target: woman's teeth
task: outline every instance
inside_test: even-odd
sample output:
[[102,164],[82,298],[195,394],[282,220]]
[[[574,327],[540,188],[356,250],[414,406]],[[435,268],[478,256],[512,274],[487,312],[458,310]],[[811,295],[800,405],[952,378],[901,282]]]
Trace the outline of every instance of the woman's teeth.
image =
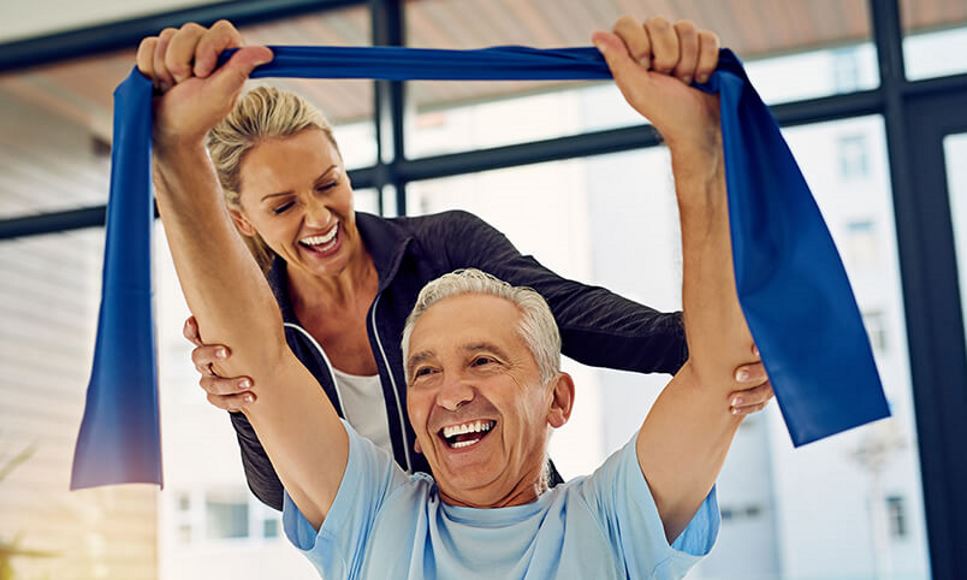
[[338,232],[338,225],[335,225],[330,231],[323,235],[319,236],[312,236],[301,239],[299,243],[309,248],[317,250],[325,250],[331,248],[335,243],[335,239]]

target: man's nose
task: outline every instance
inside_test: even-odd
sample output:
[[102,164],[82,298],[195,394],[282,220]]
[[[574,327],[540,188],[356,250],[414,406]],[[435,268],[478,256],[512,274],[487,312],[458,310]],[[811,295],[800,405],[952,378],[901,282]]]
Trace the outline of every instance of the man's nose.
[[465,404],[473,400],[475,394],[475,390],[472,385],[461,377],[446,378],[437,395],[437,404],[442,407],[450,411],[455,411]]

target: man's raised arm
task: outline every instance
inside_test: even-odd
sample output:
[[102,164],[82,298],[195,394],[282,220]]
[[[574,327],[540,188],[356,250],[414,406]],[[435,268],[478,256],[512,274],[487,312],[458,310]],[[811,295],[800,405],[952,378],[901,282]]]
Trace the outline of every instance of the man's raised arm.
[[680,214],[683,248],[683,305],[690,359],[659,397],[636,438],[639,463],[654,498],[669,542],[682,532],[712,488],[741,419],[729,413],[729,393],[740,387],[732,375],[737,366],[754,361],[753,342],[737,300],[734,281],[717,98],[687,86],[693,79],[704,82],[717,64],[719,42],[713,33],[698,30],[689,22],[670,23],[657,17],[641,23],[627,17],[619,20],[612,33],[597,33],[593,40],[603,53],[624,96],[632,106],[655,124],[670,149]]
[[172,34],[143,40],[138,53],[138,68],[167,90],[157,99],[154,130],[155,176],[158,204],[181,286],[205,340],[231,346],[232,358],[214,370],[227,376],[248,375],[255,385],[274,385],[272,389],[257,392],[257,400],[245,409],[288,493],[310,523],[319,528],[338,490],[348,459],[348,437],[338,417],[316,380],[292,354],[285,341],[281,316],[268,284],[234,229],[223,200],[221,189],[203,142],[208,131],[230,112],[246,79],[256,65],[272,60],[271,52],[263,46],[239,50],[229,63],[212,73],[218,50],[242,44],[236,30],[225,23],[206,29],[191,24]]

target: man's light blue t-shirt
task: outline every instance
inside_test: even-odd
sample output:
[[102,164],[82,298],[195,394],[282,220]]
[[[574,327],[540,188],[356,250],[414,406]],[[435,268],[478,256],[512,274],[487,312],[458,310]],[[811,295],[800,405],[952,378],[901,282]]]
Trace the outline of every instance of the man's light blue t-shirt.
[[283,514],[284,530],[290,541],[309,558],[325,579],[357,578],[386,579],[512,578],[655,579],[680,578],[713,547],[720,521],[714,487],[688,526],[671,546],[667,543],[658,512],[638,462],[634,439],[615,453],[590,476],[576,478],[545,492],[534,503],[506,508],[480,509],[449,506],[441,501],[432,477],[424,474],[407,475],[387,454],[345,424],[349,437],[349,457],[345,474],[325,522],[317,534],[286,493]]

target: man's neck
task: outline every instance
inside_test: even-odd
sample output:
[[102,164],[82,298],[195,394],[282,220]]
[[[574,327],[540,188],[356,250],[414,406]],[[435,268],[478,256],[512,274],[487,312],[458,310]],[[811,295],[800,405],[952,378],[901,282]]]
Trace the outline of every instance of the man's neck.
[[499,497],[494,498],[490,490],[494,485],[478,490],[451,490],[449,494],[442,486],[438,486],[441,501],[449,506],[482,509],[494,509],[525,505],[537,501],[543,493],[549,489],[546,461],[541,466],[535,473],[529,473],[527,478],[523,478],[507,493]]

